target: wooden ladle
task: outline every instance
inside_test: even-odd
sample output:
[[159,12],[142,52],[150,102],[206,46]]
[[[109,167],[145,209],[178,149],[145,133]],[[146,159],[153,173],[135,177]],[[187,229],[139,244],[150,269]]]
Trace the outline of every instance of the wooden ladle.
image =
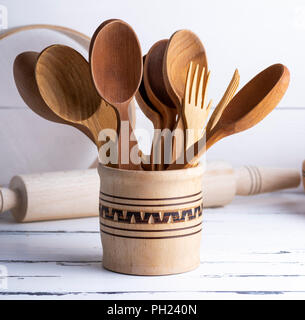
[[274,64],[261,72],[243,87],[233,98],[226,107],[216,125],[194,145],[195,155],[193,155],[193,148],[189,148],[184,156],[190,159],[187,164],[183,164],[184,160],[183,156],[168,167],[168,169],[178,169],[191,167],[199,161],[199,159],[204,153],[207,150],[218,141],[223,138],[248,129],[254,126],[266,117],[278,104],[285,93],[288,87],[290,79],[290,74],[288,68],[281,64]]
[[[119,20],[110,20],[99,27],[93,37],[90,47],[90,63],[92,76],[96,89],[101,97],[116,108],[119,114],[121,121],[129,121],[128,112],[128,106],[137,91],[141,81],[143,68],[141,48],[137,36],[131,27],[123,21]],[[137,170],[141,170],[141,159],[138,155],[138,146],[131,125],[129,125],[129,137],[133,136],[132,139],[126,139],[127,143],[122,141],[122,130],[120,130],[119,141],[119,167],[123,169]]]
[[175,105],[168,94],[165,86],[162,69],[163,67],[163,60],[166,48],[168,43],[168,39],[164,39],[157,42],[151,47],[145,58],[143,75],[145,88],[148,97],[151,102],[159,112],[162,117],[162,125],[163,129],[166,128],[173,130],[176,123],[176,114],[177,114]]
[[82,55],[75,50],[67,46],[61,45],[54,45],[43,50],[39,56],[36,64],[35,73],[37,83],[40,94],[46,103],[52,111],[64,120],[85,126],[92,134],[95,144],[99,147],[103,144],[98,137],[101,130],[106,129],[112,129],[117,131],[119,127],[118,122],[118,116],[115,109],[102,100],[97,93],[91,78],[89,65]]
[[[191,31],[187,30],[181,30],[174,33],[171,37],[167,45],[163,61],[163,75],[165,86],[169,96],[176,106],[178,117],[176,128],[177,129],[185,131],[182,115],[182,108],[185,86],[188,68],[192,61],[196,66],[198,64],[200,69],[204,69],[208,71],[207,59],[205,50],[203,45],[199,38]],[[183,141],[178,141],[182,139],[175,139],[173,142],[173,162],[183,154],[184,148]],[[203,82],[206,84],[207,78],[207,72]],[[190,76],[193,78],[193,74]]]
[[17,89],[20,95],[24,101],[32,111],[41,117],[45,119],[56,123],[70,125],[78,129],[91,139],[95,143],[94,137],[89,129],[85,126],[73,122],[67,121],[62,118],[52,111],[42,98],[38,89],[35,77],[35,70],[36,64],[39,54],[38,52],[28,51],[20,54],[16,57],[14,62],[13,69],[14,78]]

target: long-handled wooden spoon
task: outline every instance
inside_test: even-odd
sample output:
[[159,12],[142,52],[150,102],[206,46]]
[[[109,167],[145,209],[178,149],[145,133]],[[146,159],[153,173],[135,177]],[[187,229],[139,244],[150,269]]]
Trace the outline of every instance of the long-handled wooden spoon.
[[67,121],[82,125],[88,128],[92,134],[95,144],[99,147],[104,143],[99,140],[99,134],[102,129],[109,129],[118,130],[118,116],[115,109],[100,98],[96,91],[91,77],[89,65],[82,55],[70,47],[61,45],[53,45],[42,51],[38,58],[35,71],[36,79],[39,91],[42,97],[51,110],[60,117]]
[[143,76],[144,80],[145,89],[148,97],[151,102],[159,112],[162,117],[162,127],[168,129],[173,130],[176,123],[176,116],[177,112],[175,106],[167,92],[165,86],[162,69],[163,69],[163,60],[166,48],[168,43],[168,39],[164,39],[159,41],[153,45],[147,54],[144,64]]
[[[288,68],[281,64],[274,64],[261,72],[243,87],[233,98],[229,103],[223,112],[219,120],[213,129],[201,138],[198,142],[194,144],[194,148],[189,148],[182,157],[170,165],[167,169],[178,169],[190,167],[199,161],[199,158],[214,144],[221,139],[230,135],[249,129],[265,118],[277,105],[285,93],[288,87],[290,79],[290,74]],[[187,164],[184,164],[184,155],[189,160]]]
[[[152,144],[150,160],[150,169],[153,170],[157,170],[161,169],[160,166],[155,164],[155,152],[156,146],[158,142],[157,139],[158,139],[156,130],[161,130],[162,128],[162,122],[161,115],[148,98],[145,88],[143,78],[137,92],[135,96],[138,104],[141,109],[147,118],[153,123],[154,129],[153,143]],[[145,59],[145,55],[143,59],[144,61]]]
[[[96,88],[101,97],[116,108],[120,116],[121,121],[129,121],[128,112],[128,106],[137,91],[141,81],[143,68],[141,48],[137,36],[131,27],[126,23],[120,20],[113,20],[107,23],[103,23],[95,34],[91,46],[90,62],[92,77]],[[141,160],[138,156],[138,146],[131,126],[129,124],[129,137],[133,135],[133,139],[124,139],[127,141],[122,141],[122,130],[120,130],[119,139],[119,149],[120,153],[119,160],[119,167],[124,169],[137,170],[141,170]]]
[[[185,84],[188,68],[191,61],[195,64],[199,64],[200,68],[204,68],[208,71],[207,59],[204,47],[199,38],[192,32],[188,30],[181,30],[174,33],[171,37],[167,45],[163,61],[163,76],[167,92],[177,108],[178,119],[176,129],[182,130],[184,132],[184,127],[182,117],[182,106],[184,94]],[[184,143],[179,139],[174,139],[173,144],[173,162],[182,155],[184,151]],[[205,77],[204,82],[208,79]]]
[[32,111],[41,117],[49,121],[62,124],[70,125],[78,129],[91,139],[95,143],[93,136],[89,129],[83,125],[65,120],[52,111],[42,98],[38,89],[35,77],[35,70],[36,64],[39,54],[38,52],[28,51],[30,52],[24,52],[18,55],[15,59],[13,67],[13,71],[15,83],[18,91],[20,95],[24,101]]

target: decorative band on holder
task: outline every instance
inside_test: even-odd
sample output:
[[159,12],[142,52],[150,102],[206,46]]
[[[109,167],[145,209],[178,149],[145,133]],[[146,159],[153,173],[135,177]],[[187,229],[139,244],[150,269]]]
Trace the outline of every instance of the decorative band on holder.
[[109,220],[124,223],[136,224],[143,223],[148,224],[152,224],[159,223],[157,224],[171,223],[184,222],[198,218],[202,215],[203,205],[201,201],[201,204],[197,206],[190,208],[178,210],[168,211],[169,210],[163,211],[154,212],[136,211],[132,210],[132,211],[115,208],[107,206],[103,204],[100,205],[100,217]]

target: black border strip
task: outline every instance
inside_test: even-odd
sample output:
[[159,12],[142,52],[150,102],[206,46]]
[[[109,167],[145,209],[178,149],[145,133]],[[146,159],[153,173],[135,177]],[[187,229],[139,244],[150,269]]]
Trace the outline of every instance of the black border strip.
[[172,236],[156,237],[137,237],[121,235],[118,235],[107,232],[103,230],[101,230],[101,232],[111,236],[119,237],[123,238],[138,239],[164,239],[177,238],[189,236],[194,235],[201,232],[203,230],[201,229],[197,231],[192,233],[181,235]]
[[[178,206],[193,203],[197,202],[198,201],[202,201],[203,199],[203,197],[201,197],[197,199],[191,201],[178,203],[168,204],[148,204],[149,205],[141,204],[123,203],[115,202],[103,199],[104,198],[98,198],[102,201],[107,202],[113,204],[126,206],[137,207],[161,207]],[[137,200],[139,200],[138,198]]]
[[134,198],[124,197],[107,194],[101,191],[100,190],[100,194],[104,195],[105,196],[119,199],[130,200],[148,201],[156,201],[173,200],[182,199],[186,198],[193,197],[197,196],[202,193],[202,191],[198,192],[198,193],[186,196],[177,197],[167,198]]
[[[166,232],[180,230],[184,230],[194,228],[199,226],[203,223],[201,221],[200,223],[195,225],[182,228],[169,229],[157,230],[147,230],[149,229],[144,230],[128,229],[111,226],[105,224],[101,222],[100,221],[100,225],[113,229],[118,230],[124,231],[139,232]],[[164,225],[161,223],[157,225]]]

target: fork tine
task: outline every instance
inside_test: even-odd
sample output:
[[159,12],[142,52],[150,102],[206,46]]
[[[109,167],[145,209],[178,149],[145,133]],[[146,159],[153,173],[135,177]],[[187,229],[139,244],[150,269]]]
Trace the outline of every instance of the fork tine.
[[204,77],[205,73],[205,68],[203,68],[202,71],[200,78],[198,89],[197,99],[196,104],[198,107],[203,108],[202,102],[203,94],[203,86],[205,75]]
[[212,104],[212,98],[209,102],[209,103],[206,108],[206,116],[207,118],[210,111]]
[[191,74],[193,63],[191,60],[188,70],[187,75],[186,85],[185,87],[184,98],[185,104],[189,104],[190,102],[190,95],[191,79]]
[[206,105],[207,97],[207,90],[210,78],[210,70],[207,75],[207,76],[204,88],[203,89],[203,98],[204,96],[203,101],[202,108]]
[[199,64],[197,64],[195,71],[194,77],[192,83],[191,92],[191,96],[190,103],[194,105],[196,105],[196,101],[197,85],[198,74],[199,68]]

